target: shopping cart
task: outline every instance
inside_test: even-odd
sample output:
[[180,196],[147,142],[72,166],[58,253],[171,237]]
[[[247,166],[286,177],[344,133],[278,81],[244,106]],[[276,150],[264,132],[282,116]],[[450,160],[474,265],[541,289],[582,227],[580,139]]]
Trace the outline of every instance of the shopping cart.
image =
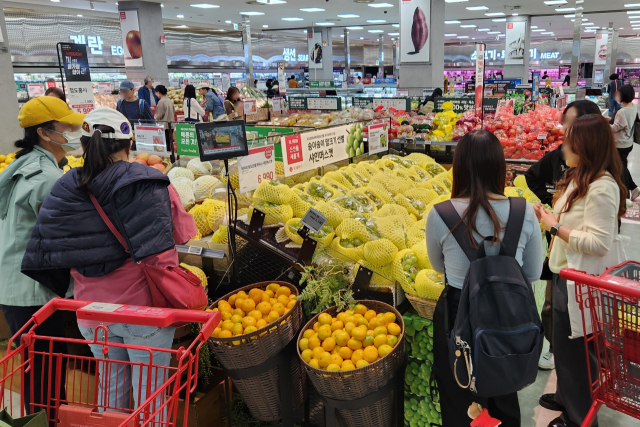
[[[6,355],[0,362],[0,408],[4,408],[12,417],[24,416],[27,404],[29,413],[46,412],[50,426],[100,426],[104,427],[127,426],[187,426],[189,399],[197,384],[199,351],[220,321],[220,313],[99,303],[55,298],[37,311],[29,322],[10,340]],[[108,329],[100,322],[161,327],[194,322],[203,324],[196,338],[188,348],[170,349],[152,348],[108,342]],[[96,322],[94,339],[90,341],[79,339],[38,336],[34,329],[52,315],[56,310],[75,311],[78,319]],[[57,350],[61,344],[91,344],[100,346],[104,357],[97,359],[91,356],[69,355]],[[148,355],[149,363],[111,360],[108,353],[122,349],[136,356]],[[34,364],[47,365],[48,376],[34,379]],[[167,354],[173,358],[170,366],[154,364],[160,357],[167,359]],[[112,384],[108,374],[117,368],[118,384]],[[25,384],[29,384],[30,393],[25,397]],[[186,402],[183,409],[178,407],[179,400]],[[13,342],[19,340],[19,345],[14,349]],[[34,384],[41,393],[37,397]],[[136,408],[133,402],[139,402]]]
[[603,404],[610,408],[640,420],[640,263],[629,261],[609,269],[599,277],[564,268],[560,273],[560,277],[576,283],[576,299],[582,313],[583,330],[588,331],[589,322],[594,332],[586,337],[585,342],[586,356],[589,361],[588,345],[593,345],[597,362],[597,378],[589,372],[592,398],[594,402],[587,416],[583,422],[581,427],[590,427],[600,408]]

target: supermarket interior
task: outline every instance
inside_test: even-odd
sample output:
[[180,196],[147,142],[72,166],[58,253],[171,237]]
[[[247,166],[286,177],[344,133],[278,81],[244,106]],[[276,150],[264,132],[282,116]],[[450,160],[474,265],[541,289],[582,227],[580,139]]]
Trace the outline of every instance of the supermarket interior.
[[[436,327],[457,291],[443,275],[446,261],[433,259],[427,218],[441,217],[453,194],[463,201],[477,195],[454,180],[453,164],[469,165],[458,146],[480,133],[489,135],[505,156],[504,197],[526,199],[527,212],[554,208],[556,189],[568,190],[561,177],[587,173],[565,160],[569,128],[564,109],[575,104],[574,117],[600,111],[616,139],[620,132],[640,144],[640,116],[640,2],[565,0],[171,0],[0,0],[0,234],[0,409],[0,422],[19,427],[163,426],[168,427],[353,427],[572,426],[631,427],[640,423],[640,191],[632,181],[640,178],[640,152],[614,139],[622,160],[621,182],[629,188],[625,214],[615,220],[619,239],[631,266],[590,271],[567,260],[577,245],[573,231],[563,238],[561,217],[549,230],[539,214],[540,258],[548,270],[554,238],[565,240],[565,265],[579,271],[584,281],[523,276],[534,303],[538,343],[524,351],[510,337],[516,329],[468,331],[472,348],[445,323],[451,372],[442,373],[434,365],[445,336]],[[556,340],[543,317],[557,316],[557,280],[565,285],[572,339]],[[128,169],[109,195],[88,193],[119,161]],[[452,392],[438,381],[454,376],[466,406],[456,417],[440,394]],[[471,323],[472,300],[481,287],[466,283],[456,321]],[[119,141],[126,136],[125,146],[99,161],[89,159],[91,144]],[[104,255],[89,267],[69,261],[54,248],[62,240],[62,250],[80,259],[104,246]],[[503,393],[486,394],[487,382],[503,383],[511,375],[530,378]],[[554,158],[560,163],[542,186],[534,189],[531,179]],[[584,371],[571,370],[561,352],[571,346]],[[479,379],[483,364],[493,363],[491,381]],[[44,300],[16,291],[21,286],[49,296]],[[583,234],[595,228],[585,207]],[[583,421],[594,401],[598,422]],[[502,317],[518,317],[526,306],[518,306]],[[61,294],[48,283],[66,282]],[[169,331],[168,341],[160,346],[162,331]],[[145,271],[134,282],[136,265]],[[589,186],[605,174],[590,175]]]

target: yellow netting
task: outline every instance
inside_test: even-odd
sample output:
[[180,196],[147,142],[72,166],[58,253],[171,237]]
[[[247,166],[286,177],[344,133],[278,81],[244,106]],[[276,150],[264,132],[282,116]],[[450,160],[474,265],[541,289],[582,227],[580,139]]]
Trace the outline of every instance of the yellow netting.
[[238,217],[245,215],[248,215],[251,210],[251,208],[240,208],[242,209],[238,209],[237,214]]
[[382,238],[375,224],[375,220],[372,221],[368,215],[360,213],[352,213],[351,218],[356,220],[362,223],[366,227],[371,240],[376,239]]
[[207,277],[203,270],[197,267],[188,265],[184,263],[179,263],[181,264],[179,265],[188,270],[198,277],[198,279],[200,279],[202,286],[205,287],[208,285]]
[[416,227],[417,222],[413,225],[407,229],[407,236],[408,246],[412,246],[420,242],[426,242],[426,234],[424,228]]
[[[254,204],[254,207],[260,210],[265,214],[264,225],[269,225],[281,223],[285,223],[293,217],[293,211],[290,205],[279,205],[267,202],[258,202]],[[252,210],[249,216],[250,221],[253,210]]]
[[371,179],[375,174],[379,172],[379,169],[372,164],[373,163],[365,162],[359,162],[356,166],[356,170],[362,175],[369,179]]
[[305,187],[305,192],[313,197],[317,200],[324,201],[337,197],[340,194],[336,194],[336,190],[331,187],[323,182],[319,181],[312,181]]
[[416,184],[422,182],[422,180],[419,176],[408,171],[408,169],[397,169],[393,171],[393,175],[398,178],[409,182],[409,188],[413,187]]
[[419,270],[417,265],[418,260],[413,250],[409,249],[405,249],[398,252],[393,262],[394,279],[398,282],[407,293],[415,295],[416,294],[415,285],[415,280]]
[[441,182],[437,180],[433,179],[430,179],[419,184],[420,187],[433,190],[440,196],[450,193],[446,186]]
[[194,195],[196,199],[201,199],[205,198],[210,197],[212,189],[217,186],[220,182],[216,177],[209,175],[204,175],[194,180],[193,187]]
[[303,192],[304,192],[308,184],[308,183],[304,182],[306,183],[300,183],[296,184],[291,187],[292,190],[299,190]]
[[289,203],[292,208],[294,216],[297,217],[302,218],[309,208],[316,204],[316,200],[311,196],[297,189],[292,190],[293,195]]
[[218,200],[210,199],[205,199],[202,204],[203,207],[207,207],[209,209],[207,215],[207,221],[212,231],[213,230],[217,230],[220,224],[226,215],[227,214],[226,205],[224,202]]
[[386,155],[381,158],[384,160],[390,160],[403,167],[407,169],[413,165],[417,163],[415,160],[405,157],[401,157],[396,155]]
[[417,216],[421,216],[423,211],[426,209],[426,204],[420,201],[412,199],[409,199],[402,194],[399,194],[394,197],[398,206],[402,206],[411,214]]
[[340,186],[340,188],[346,190],[345,193],[354,188],[350,181],[343,175],[341,171],[334,171],[330,172],[327,172],[324,177],[325,181],[329,179],[336,181]]
[[[348,196],[337,197],[331,201],[353,212],[366,213],[371,214],[377,210],[376,206],[366,205],[362,204],[355,196],[346,195]],[[361,197],[366,197],[365,195]]]
[[414,152],[415,153],[411,153],[406,157],[413,160],[415,160],[418,164],[423,165],[421,164],[435,163],[435,160],[426,154]]
[[378,184],[370,184],[370,185],[362,189],[363,193],[373,201],[377,208],[379,208],[386,204],[393,203],[395,202],[391,194],[383,187]]
[[253,199],[258,202],[268,202],[278,204],[284,204],[288,203],[293,195],[292,190],[287,185],[278,183],[279,182],[268,180],[262,180],[252,195]]
[[209,223],[207,218],[209,209],[200,205],[196,205],[188,212],[193,216],[198,232],[203,236],[211,234],[213,230]]
[[345,218],[335,230],[336,236],[340,237],[343,241],[347,240],[356,242],[355,246],[368,242],[370,239],[369,233],[365,225],[356,219],[352,218]]
[[351,213],[352,212],[332,202],[328,202],[320,201],[315,205],[315,209],[322,213],[328,218],[327,225],[335,228],[341,223],[343,219],[350,217]]
[[370,287],[384,287],[386,288],[394,286],[393,271],[393,267],[391,263],[383,267],[377,267],[373,265],[364,259],[359,260],[354,269],[354,277],[358,271],[360,266],[368,269],[374,272],[369,283]]
[[400,250],[407,248],[407,237],[405,231],[405,221],[402,215],[391,215],[393,216],[375,217],[369,221],[376,230],[377,230],[381,237],[389,240]]
[[352,240],[347,240],[343,241],[340,237],[335,237],[327,249],[327,253],[332,256],[344,261],[354,263],[363,258],[364,256],[364,243],[358,246],[355,246]]
[[377,186],[385,189],[393,195],[395,196],[396,194],[401,193],[412,187],[413,184],[411,180],[398,177],[388,172],[383,173],[378,173],[373,177],[369,186]]
[[441,202],[445,201],[450,200],[450,193],[440,196],[440,200]]
[[418,165],[412,165],[408,170],[409,172],[414,174],[418,176],[421,180],[427,180],[431,178],[431,176],[427,173],[425,169]]
[[[237,163],[233,163],[229,168],[230,181],[231,181],[232,186],[236,191],[239,187],[239,181],[237,169]],[[227,182],[224,167],[221,171],[220,175],[220,179],[225,185],[226,187]]]
[[221,225],[218,229],[213,235],[210,242],[215,243],[227,244],[229,243],[228,236],[228,231],[227,226]]
[[442,282],[442,276],[433,270],[425,269],[420,271],[416,277],[415,284],[416,293],[420,297],[435,301],[439,299],[441,293],[444,289],[444,285]]
[[439,197],[438,193],[433,190],[425,188],[419,187],[411,188],[404,192],[404,195],[408,198],[421,201],[426,205],[437,199]]
[[418,260],[418,265],[419,269],[431,269],[432,267],[429,260],[428,255],[426,244],[426,237],[422,241],[418,242],[411,246],[411,248],[417,256]]
[[402,167],[401,165],[388,159],[380,159],[374,162],[376,167],[379,171],[380,172],[388,173],[393,171],[394,170]]
[[301,226],[301,218],[291,218],[286,224],[284,228],[287,235],[293,242],[301,245],[303,242],[303,238],[296,232]]
[[397,254],[398,250],[394,243],[387,239],[377,239],[366,243],[364,247],[364,259],[376,267],[382,267],[392,263]]
[[446,171],[442,166],[437,163],[433,162],[429,162],[427,163],[421,163],[421,167],[422,167],[433,177],[434,177],[441,173]]
[[424,212],[423,213],[423,218],[427,218],[430,212],[433,208],[433,206],[439,203],[441,203],[441,200],[438,198],[428,204]]
[[377,206],[366,193],[366,188],[357,188],[349,191],[348,196],[352,196],[365,207],[365,211],[372,213],[377,210]]
[[524,175],[517,175],[513,182],[514,186],[523,189],[529,189],[527,183],[526,179]]
[[399,215],[403,218],[403,222],[406,227],[410,227],[412,224],[416,222],[416,218],[411,216],[407,209],[399,205],[389,204],[379,209],[374,215],[376,217],[382,217]]
[[341,169],[338,173],[341,174],[344,179],[349,183],[352,188],[360,188],[366,185],[369,181],[367,178],[366,182],[361,179],[355,169],[356,168],[350,168],[346,167]]
[[441,182],[446,186],[449,193],[452,189],[452,180],[449,176],[448,172],[444,172],[439,174],[433,178]]
[[275,161],[275,169],[276,177],[284,177],[284,163],[281,161]]
[[321,182],[332,189],[333,189],[334,193],[334,198],[337,197],[344,195],[350,190],[346,187],[336,180],[330,177],[328,177],[324,176],[320,181]]
[[193,240],[201,240],[203,236],[202,235],[200,232],[196,232],[198,233],[193,237]]

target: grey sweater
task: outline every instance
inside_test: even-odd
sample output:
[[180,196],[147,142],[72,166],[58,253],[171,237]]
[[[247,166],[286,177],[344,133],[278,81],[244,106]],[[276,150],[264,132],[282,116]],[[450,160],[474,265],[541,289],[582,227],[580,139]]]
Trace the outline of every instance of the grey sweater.
[[637,109],[635,105],[631,104],[631,105],[620,109],[616,114],[612,128],[617,148],[628,148],[632,146],[634,142],[633,135],[634,137],[634,124],[637,113]]

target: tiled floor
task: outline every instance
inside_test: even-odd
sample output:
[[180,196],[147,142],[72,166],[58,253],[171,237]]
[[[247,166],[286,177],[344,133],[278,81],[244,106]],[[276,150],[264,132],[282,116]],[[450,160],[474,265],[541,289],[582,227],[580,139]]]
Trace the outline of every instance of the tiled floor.
[[[519,393],[522,418],[522,427],[546,427],[550,421],[559,415],[559,413],[546,410],[539,406],[538,399],[544,393],[549,393],[555,391],[556,378],[555,371],[539,372],[536,382]],[[623,220],[621,234],[626,237],[624,241],[625,249],[628,259],[640,261],[640,223],[628,220]],[[599,427],[640,427],[640,421],[605,407],[599,411]],[[636,147],[632,152],[629,158],[629,168],[636,181],[640,182],[640,148]],[[536,298],[544,300],[544,286],[540,281],[536,286]]]

